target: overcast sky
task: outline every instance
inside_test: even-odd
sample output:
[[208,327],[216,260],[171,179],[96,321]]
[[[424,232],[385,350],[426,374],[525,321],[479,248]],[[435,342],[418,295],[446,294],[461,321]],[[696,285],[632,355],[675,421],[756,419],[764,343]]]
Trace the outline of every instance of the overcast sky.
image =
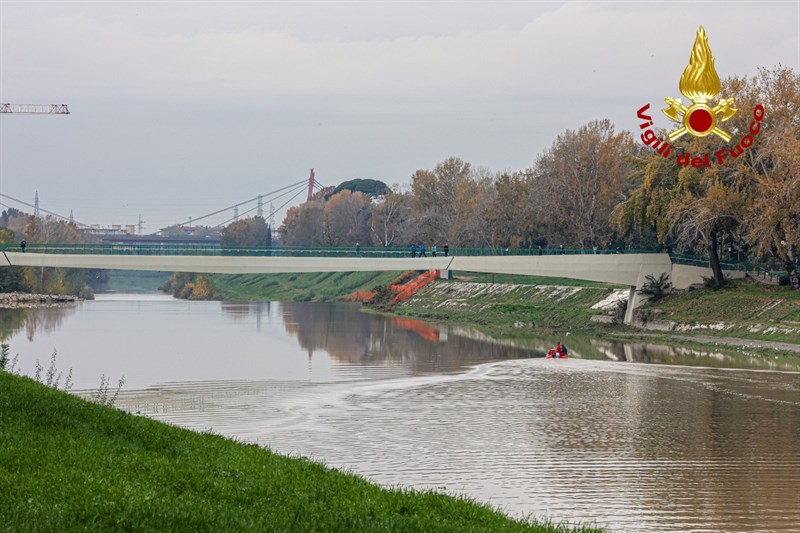
[[[575,129],[593,119],[610,118],[619,129],[637,129],[636,110],[647,102],[659,107],[665,96],[679,97],[678,84],[700,24],[705,27],[720,77],[755,74],[758,67],[784,64],[800,70],[800,1],[777,2],[257,2],[116,2],[47,2],[0,0],[0,103],[68,103],[70,116],[0,115],[0,192],[31,202],[38,189],[41,206],[91,224],[135,224],[141,213],[146,233],[306,179],[312,166],[325,186],[360,177],[407,185],[413,172],[454,156],[495,171],[525,169],[565,129]],[[227,217],[222,215],[206,221],[219,224]],[[276,208],[289,198],[273,200]]]

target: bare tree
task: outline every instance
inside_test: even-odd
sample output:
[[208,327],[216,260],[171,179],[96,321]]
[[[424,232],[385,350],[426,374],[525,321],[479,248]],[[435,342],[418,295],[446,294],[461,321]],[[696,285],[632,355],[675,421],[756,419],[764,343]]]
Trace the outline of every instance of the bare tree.
[[409,195],[392,191],[398,187],[393,187],[383,198],[371,204],[370,230],[373,236],[373,240],[379,245],[388,247],[407,243],[402,241],[403,234],[407,233],[406,226],[408,225],[411,208],[411,199]]

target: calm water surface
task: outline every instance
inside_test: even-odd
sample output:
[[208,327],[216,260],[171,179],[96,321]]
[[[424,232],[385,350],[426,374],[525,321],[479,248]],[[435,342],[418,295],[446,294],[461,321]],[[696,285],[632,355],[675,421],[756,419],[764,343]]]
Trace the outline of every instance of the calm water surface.
[[550,361],[541,357],[555,339],[532,340],[521,347],[492,341],[468,330],[436,327],[416,321],[369,315],[348,304],[245,304],[177,301],[168,298],[108,297],[72,309],[0,310],[0,324],[25,373],[31,374],[37,357],[45,366],[55,348],[59,370],[72,367],[77,389],[97,387],[101,373],[115,382],[123,373],[127,381],[118,406],[190,428],[213,431],[266,445],[279,452],[310,457],[359,473],[380,484],[434,489],[473,497],[513,514],[533,514],[557,520],[595,522],[618,531],[800,531],[800,376],[797,362],[670,348],[566,338],[576,358]]

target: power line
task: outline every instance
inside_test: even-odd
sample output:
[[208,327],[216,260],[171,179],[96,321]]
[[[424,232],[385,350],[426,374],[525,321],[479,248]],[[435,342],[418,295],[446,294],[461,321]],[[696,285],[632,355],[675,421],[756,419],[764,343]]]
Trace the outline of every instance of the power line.
[[71,220],[70,218],[48,210],[38,206],[38,194],[37,197],[37,205],[34,205],[2,193],[0,193],[0,196],[19,203],[29,207],[34,208],[38,211],[46,213],[68,222],[72,222],[79,226],[83,226],[88,228],[92,226],[75,220]]
[[[232,209],[249,203],[258,200],[260,196],[270,196],[273,194],[292,188],[301,184],[306,184],[308,180],[302,180],[302,181],[295,183],[268,193],[257,196],[256,197],[216,211],[199,217],[192,217],[191,222],[195,222]],[[188,224],[189,220],[175,225],[181,226]]]
[[[304,190],[306,184],[305,179],[303,183],[297,184],[294,189],[287,191],[280,195],[279,195],[272,199],[275,200],[281,197],[291,193],[296,190],[300,191],[288,201],[290,201],[295,198],[298,194]],[[226,225],[231,222],[236,220],[236,217],[233,217],[217,225],[216,227],[221,227]],[[240,214],[239,216],[245,215],[257,209],[259,207],[257,206]]]
[[286,202],[279,207],[276,211],[279,211],[298,196],[300,194],[303,192],[303,188],[300,188],[300,190]]

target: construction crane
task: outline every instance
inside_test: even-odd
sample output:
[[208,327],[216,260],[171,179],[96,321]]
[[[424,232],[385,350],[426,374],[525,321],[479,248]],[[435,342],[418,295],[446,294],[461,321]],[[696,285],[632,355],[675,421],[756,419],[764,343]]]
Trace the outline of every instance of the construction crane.
[[0,103],[0,114],[38,114],[61,115],[66,115],[70,113],[66,104],[22,104]]

